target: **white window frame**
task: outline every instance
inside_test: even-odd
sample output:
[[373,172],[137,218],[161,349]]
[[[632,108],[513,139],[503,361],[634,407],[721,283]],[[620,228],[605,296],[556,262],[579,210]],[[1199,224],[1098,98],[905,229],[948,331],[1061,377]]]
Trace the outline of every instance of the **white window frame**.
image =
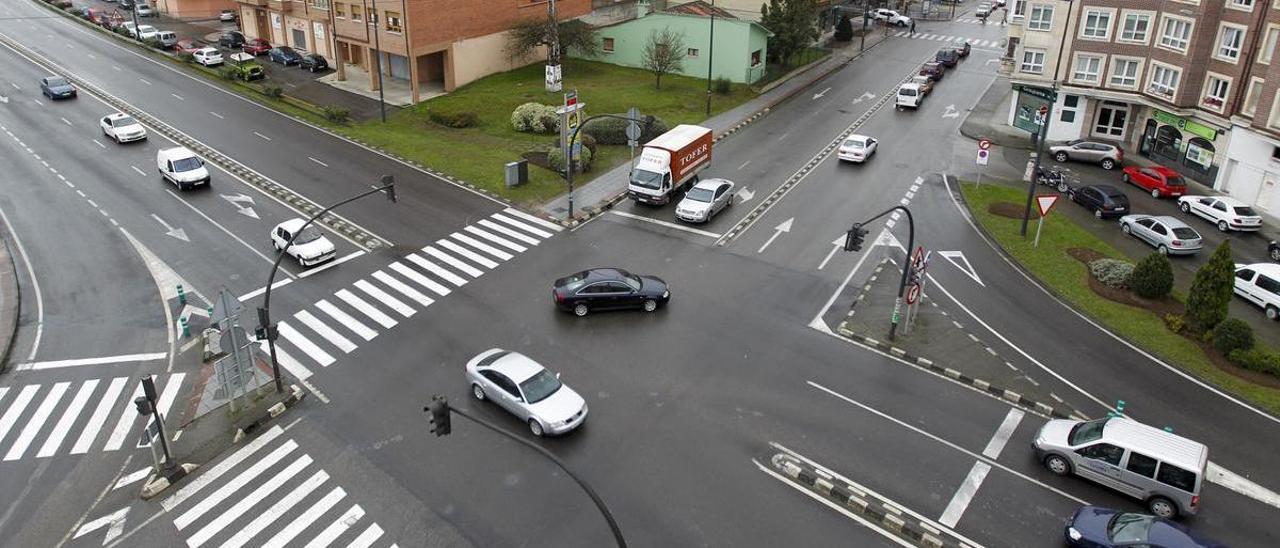
[[[1148,72],[1146,85],[1144,91],[1149,94],[1154,96],[1159,97],[1171,102],[1177,97],[1182,83],[1182,69],[1176,66],[1152,60]],[[1156,75],[1158,70],[1162,70],[1175,76],[1172,87],[1164,83],[1156,81]],[[1159,93],[1156,88],[1171,88],[1168,94]]]
[[[1207,72],[1203,85],[1200,101],[1200,107],[1221,114],[1225,108],[1230,96],[1231,88],[1233,85],[1233,78],[1222,74],[1211,72]],[[1222,82],[1225,86],[1222,90],[1221,96],[1212,95],[1214,80]],[[1213,105],[1204,101],[1211,97],[1219,99],[1219,104]]]
[[[1265,33],[1262,39],[1262,44],[1260,48],[1256,62],[1265,65],[1269,64],[1274,54],[1277,45],[1280,45],[1280,25],[1274,24],[1268,24],[1265,29]],[[1271,39],[1274,35],[1275,40]]]
[[[1030,74],[1043,74],[1047,57],[1047,51],[1043,49],[1031,48],[1024,48],[1022,58],[1019,64],[1019,71]],[[1034,55],[1038,53],[1040,57],[1038,70],[1027,70],[1029,66],[1034,68],[1034,65],[1028,65],[1027,60],[1027,56],[1030,54]]]
[[[1239,61],[1247,35],[1247,26],[1224,22],[1220,24],[1218,32],[1214,43],[1212,57],[1221,61],[1235,64]],[[1225,46],[1223,42],[1227,35],[1228,30],[1238,31],[1238,42],[1234,49],[1234,56],[1224,55],[1223,50]]]
[[[1105,101],[1099,101],[1094,116],[1093,120],[1090,124],[1090,134],[1099,137],[1106,139],[1119,140],[1123,141],[1127,127],[1121,126],[1119,134],[1114,134],[1110,132],[1103,132],[1101,133],[1097,131],[1098,123],[1098,118],[1101,117],[1103,109],[1115,110],[1121,107],[1109,104]],[[1133,114],[1132,107],[1124,106],[1125,116],[1125,126],[1129,123],[1130,119]],[[1106,126],[1110,128],[1115,126]]]
[[[1180,53],[1186,53],[1190,42],[1194,36],[1195,26],[1195,19],[1167,14],[1162,14],[1159,32],[1156,38],[1156,47]],[[1187,27],[1186,35],[1185,39],[1180,39],[1182,43],[1181,47],[1165,44],[1166,32],[1166,26],[1172,22],[1185,23]]]
[[[1042,32],[1048,32],[1052,31],[1054,12],[1054,6],[1049,4],[1031,4],[1025,25],[1027,30]],[[1037,9],[1042,14],[1047,13],[1047,19],[1036,19]]]
[[1226,0],[1226,8],[1250,13],[1253,11],[1256,0]]
[[1267,126],[1273,129],[1280,129],[1280,94],[1277,94],[1273,99],[1273,103],[1269,115]]
[[[1027,0],[1014,0],[1013,10],[1010,13],[1011,18],[1018,20],[1025,18],[1027,11]],[[1280,3],[1280,0],[1276,1]]]
[[[1102,41],[1109,41],[1112,35],[1112,28],[1116,20],[1116,8],[1109,8],[1089,7],[1084,9],[1084,13],[1081,15],[1079,32],[1078,37],[1083,40]],[[1088,23],[1090,15],[1102,16],[1106,16],[1106,23],[1101,30],[1101,34],[1090,35],[1085,32],[1089,30]]]
[[[1142,81],[1145,62],[1145,58],[1141,57],[1112,56],[1107,75],[1106,86],[1111,88],[1127,90],[1138,90]],[[1118,84],[1114,82],[1116,71],[1122,62],[1133,62],[1136,67],[1132,77],[1133,81],[1133,85]]]
[[1265,79],[1258,77],[1252,77],[1246,93],[1245,100],[1240,110],[1241,114],[1252,118],[1256,113],[1257,104],[1260,102],[1262,91],[1265,84]]
[[[1156,15],[1155,11],[1128,10],[1123,10],[1117,20],[1117,25],[1115,41],[1118,43],[1138,44],[1147,45],[1150,41],[1155,29]],[[1146,28],[1140,40],[1136,39],[1128,39],[1124,38],[1125,28],[1127,21],[1131,17],[1146,18]]]
[[[1076,83],[1094,85],[1100,85],[1106,62],[1106,55],[1089,53],[1079,53],[1074,56],[1071,75],[1071,82]],[[1092,79],[1082,78],[1079,75],[1083,59],[1094,60],[1098,62],[1092,75]]]

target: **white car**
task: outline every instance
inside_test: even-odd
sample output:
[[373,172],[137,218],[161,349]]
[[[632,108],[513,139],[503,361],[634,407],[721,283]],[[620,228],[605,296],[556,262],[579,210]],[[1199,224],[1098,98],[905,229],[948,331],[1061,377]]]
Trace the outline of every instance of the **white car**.
[[558,435],[566,433],[582,425],[588,412],[588,407],[583,397],[559,381],[559,374],[553,374],[533,360],[519,353],[495,348],[485,351],[468,362],[465,367],[465,377],[476,400],[490,400],[525,422],[534,436],[540,437],[546,434]]
[[873,18],[879,20],[885,21],[889,24],[904,27],[911,25],[911,18],[900,14],[897,11],[888,9],[878,9],[873,12]]
[[734,183],[725,179],[713,178],[700,181],[688,191],[676,208],[676,218],[689,222],[708,222],[715,214],[732,204]]
[[[305,221],[299,218],[294,218],[278,224],[271,232],[271,237],[273,245],[277,251],[283,249],[288,245],[286,253],[295,258],[304,267],[312,266],[333,259],[336,253],[336,249],[333,243],[329,240],[313,225],[303,228]],[[291,246],[289,243],[291,236],[293,240]]]
[[114,113],[103,117],[100,121],[100,126],[103,134],[118,143],[123,143],[147,139],[147,133],[145,127],[132,117],[123,113]]
[[1218,229],[1223,232],[1227,232],[1231,230],[1244,231],[1256,231],[1262,228],[1262,219],[1251,207],[1233,198],[1221,196],[1200,196],[1188,195],[1178,198],[1178,205],[1183,212],[1194,214],[1216,224]]
[[157,151],[157,168],[164,179],[173,183],[182,191],[200,185],[209,185],[210,179],[209,172],[202,159],[190,150],[183,147],[173,147]]
[[206,66],[214,66],[222,64],[224,60],[220,51],[215,48],[210,47],[207,47],[196,50],[192,55],[196,62]]
[[121,24],[120,26],[125,29],[128,35],[133,38],[137,38],[137,25],[131,21],[128,21]]
[[220,11],[219,20],[223,22],[234,22],[237,18],[237,14],[235,10],[228,9],[224,9]]
[[854,134],[845,139],[838,149],[838,159],[842,161],[848,161],[862,163],[876,153],[878,141],[876,139],[863,135]]
[[1280,265],[1268,263],[1259,263],[1248,265],[1236,264],[1233,292],[1265,310],[1266,317],[1272,320],[1280,320]]
[[142,3],[136,4],[135,10],[139,18],[140,17],[155,17],[156,13],[154,9],[148,4]]
[[157,38],[159,30],[153,26],[149,25],[139,25],[136,29],[135,37],[143,41]]

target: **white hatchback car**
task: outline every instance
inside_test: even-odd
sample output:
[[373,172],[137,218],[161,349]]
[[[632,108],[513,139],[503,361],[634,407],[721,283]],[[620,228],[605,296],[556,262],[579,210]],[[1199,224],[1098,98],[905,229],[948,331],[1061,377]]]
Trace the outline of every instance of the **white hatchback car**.
[[118,143],[123,143],[147,139],[147,133],[145,127],[132,117],[123,113],[114,113],[103,117],[100,121],[100,126],[103,134]]
[[1274,320],[1280,320],[1280,265],[1269,263],[1259,263],[1250,265],[1236,264],[1233,288],[1234,293],[1262,308],[1267,318]]
[[838,149],[838,159],[842,161],[849,161],[861,163],[865,161],[876,153],[878,141],[868,136],[855,134],[848,136]]
[[1227,232],[1231,230],[1244,231],[1256,231],[1262,228],[1262,218],[1251,207],[1233,198],[1222,196],[1199,196],[1187,195],[1179,198],[1178,203],[1181,210],[1186,213],[1192,213],[1214,223],[1220,231]]
[[725,179],[713,178],[703,180],[699,182],[685,194],[684,198],[677,204],[676,211],[677,218],[689,222],[708,222],[715,214],[732,204],[734,183]]
[[157,28],[151,25],[139,25],[136,29],[136,38],[142,41],[156,39],[158,35],[159,31]]
[[196,62],[206,66],[214,66],[222,64],[224,60],[220,51],[215,48],[210,47],[206,47],[195,51],[192,55]]
[[[303,228],[305,221],[299,218],[294,218],[278,224],[271,232],[271,237],[274,248],[278,251],[288,246],[286,253],[296,259],[304,267],[312,266],[333,259],[336,253],[336,249],[333,243],[329,240],[313,225]],[[295,238],[290,246],[289,243],[291,237]]]
[[553,374],[533,360],[519,353],[495,348],[481,353],[465,365],[465,376],[474,397],[479,400],[491,400],[527,424],[532,434],[539,437],[548,434],[557,435],[566,433],[580,426],[585,420],[588,410],[585,400],[576,392],[560,382],[558,374]]

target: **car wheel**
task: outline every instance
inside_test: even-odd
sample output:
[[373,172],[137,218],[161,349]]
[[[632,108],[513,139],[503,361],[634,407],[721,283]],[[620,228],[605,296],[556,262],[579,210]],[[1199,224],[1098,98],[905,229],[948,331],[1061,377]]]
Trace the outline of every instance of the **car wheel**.
[[1178,513],[1177,506],[1171,501],[1165,497],[1157,496],[1151,498],[1147,504],[1149,510],[1156,516],[1166,519],[1173,519],[1177,517]]
[[1220,220],[1217,224],[1217,228],[1223,233],[1229,232],[1229,227],[1225,220]]
[[1158,199],[1161,197],[1159,189],[1152,189],[1150,193],[1153,198]]
[[541,424],[535,419],[530,419],[529,424],[531,433],[536,437],[542,437],[544,434],[544,430]]
[[1274,306],[1269,305],[1265,308],[1264,312],[1267,318],[1274,321],[1280,319],[1280,310]]
[[1163,244],[1158,246],[1157,250],[1160,255],[1162,255],[1167,256],[1169,252],[1167,247]]
[[1103,218],[1103,211],[1100,209],[1095,209],[1095,210],[1094,214],[1095,218],[1099,219]]
[[1060,476],[1065,476],[1070,474],[1071,470],[1071,466],[1069,462],[1061,456],[1054,454],[1046,457],[1044,461],[1046,468],[1053,473]]
[[1185,213],[1190,213],[1190,207],[1189,203],[1185,202],[1180,203],[1180,209]]
[[1067,162],[1069,158],[1066,152],[1058,152],[1054,154],[1054,159],[1058,162]]
[[1101,160],[1101,167],[1106,170],[1110,170],[1114,169],[1115,165],[1115,161],[1109,158]]
[[643,310],[647,312],[652,312],[656,310],[658,306],[657,302],[652,299],[648,299],[643,302]]
[[478,400],[483,401],[487,398],[483,388],[478,384],[473,384],[472,389],[473,396]]
[[1122,232],[1127,235],[1131,235],[1131,228],[1129,224],[1125,223],[1126,224],[1122,224]]
[[582,317],[586,316],[589,312],[589,308],[585,303],[580,303],[575,305],[573,309],[573,313],[577,316]]
[[1280,261],[1280,248],[1274,248],[1269,250],[1269,254],[1270,258],[1274,261]]

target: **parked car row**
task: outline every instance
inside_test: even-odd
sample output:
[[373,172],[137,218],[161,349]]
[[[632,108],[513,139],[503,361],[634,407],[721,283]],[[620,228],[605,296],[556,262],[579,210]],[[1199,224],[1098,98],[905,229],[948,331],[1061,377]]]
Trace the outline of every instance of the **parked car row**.
[[960,61],[968,56],[971,50],[970,44],[966,41],[960,48],[944,48],[935,53],[935,60],[923,64],[917,75],[900,85],[897,91],[895,104],[898,111],[907,108],[918,109],[925,98],[933,91],[935,84],[943,78],[947,69],[956,67]]

